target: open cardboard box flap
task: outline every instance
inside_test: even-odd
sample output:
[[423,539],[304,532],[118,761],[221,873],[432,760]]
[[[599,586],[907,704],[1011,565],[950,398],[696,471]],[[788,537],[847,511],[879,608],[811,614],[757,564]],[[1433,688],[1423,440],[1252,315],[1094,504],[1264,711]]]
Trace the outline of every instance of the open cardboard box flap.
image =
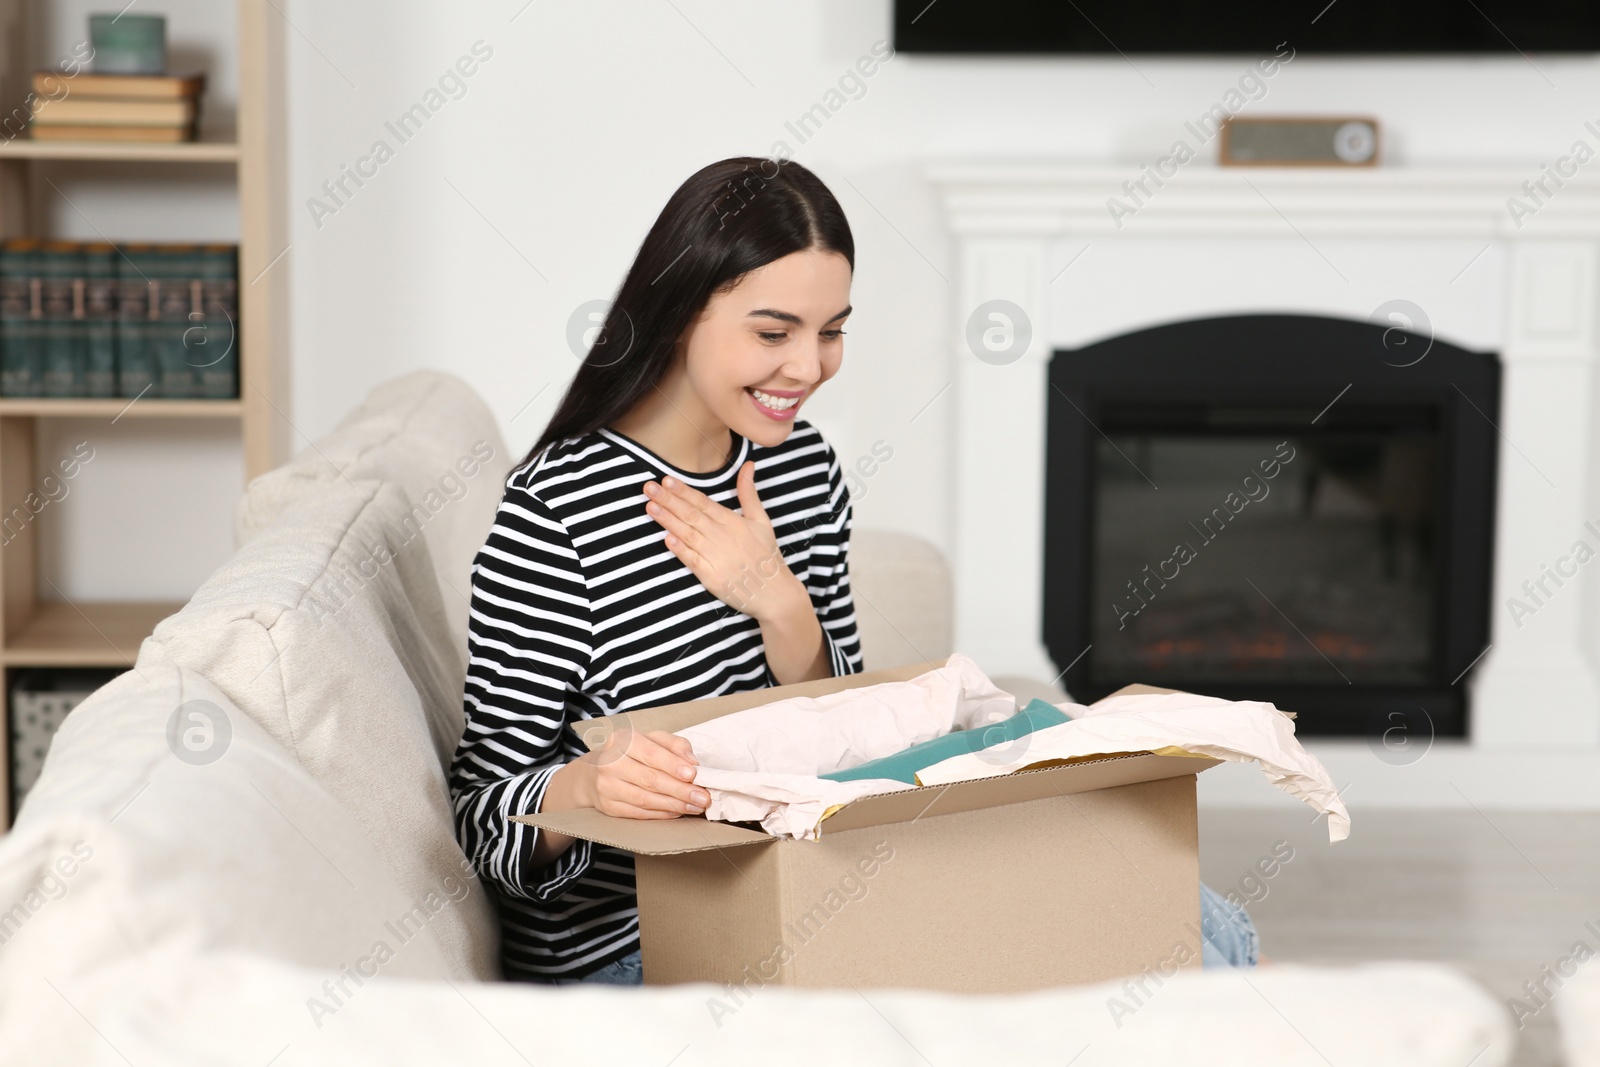
[[[1001,776],[871,795],[835,809],[825,817],[819,833],[914,821],[922,818],[1197,773],[1224,761],[1209,757],[1162,755],[1142,753],[1119,753],[1051,765]],[[589,808],[511,817],[516,821],[643,855],[665,855],[769,843],[782,840],[758,829],[691,816],[660,820],[637,820],[608,816]],[[622,722],[640,731],[676,731],[738,711],[792,697],[817,697],[846,689],[908,680],[946,665],[940,661],[929,662],[757,690],[621,713],[585,723],[577,732],[591,752],[602,745]],[[1110,695],[1174,692],[1135,683]]]

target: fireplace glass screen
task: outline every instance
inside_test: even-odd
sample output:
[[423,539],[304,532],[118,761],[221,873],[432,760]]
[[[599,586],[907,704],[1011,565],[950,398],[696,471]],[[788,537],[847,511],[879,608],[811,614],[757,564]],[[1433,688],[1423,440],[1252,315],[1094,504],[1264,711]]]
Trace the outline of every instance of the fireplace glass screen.
[[1143,407],[1134,421],[1108,413],[1093,456],[1091,609],[1095,680],[1115,684],[1127,678],[1181,678],[1197,683],[1404,685],[1427,683],[1436,660],[1440,460],[1435,408],[1346,410],[1323,431],[1308,428],[1304,418],[1263,426],[1261,410],[1232,427],[1227,412],[1212,409],[1162,420],[1158,411]]

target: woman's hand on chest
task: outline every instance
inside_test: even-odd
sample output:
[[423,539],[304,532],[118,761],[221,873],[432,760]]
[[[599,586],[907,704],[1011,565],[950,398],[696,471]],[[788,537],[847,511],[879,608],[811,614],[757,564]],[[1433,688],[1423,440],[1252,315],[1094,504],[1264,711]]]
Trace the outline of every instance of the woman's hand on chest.
[[809,603],[809,594],[787,566],[771,522],[759,500],[754,483],[754,461],[747,461],[740,469],[736,482],[741,511],[734,511],[671,476],[644,484],[647,513],[663,527],[666,545],[716,597],[729,606],[760,621],[778,618],[793,610],[797,602]]

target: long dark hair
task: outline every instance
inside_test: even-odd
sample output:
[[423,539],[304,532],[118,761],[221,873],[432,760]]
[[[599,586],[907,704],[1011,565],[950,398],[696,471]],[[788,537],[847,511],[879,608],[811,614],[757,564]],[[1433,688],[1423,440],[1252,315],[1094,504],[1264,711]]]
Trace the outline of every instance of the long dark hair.
[[747,273],[787,255],[812,248],[842,254],[854,269],[853,237],[841,206],[815,173],[791,160],[743,156],[725,159],[700,169],[677,188],[648,232],[576,374],[546,428],[524,459],[524,464],[551,443],[596,431],[627,412],[657,383],[670,366],[676,342],[714,294],[731,289]]

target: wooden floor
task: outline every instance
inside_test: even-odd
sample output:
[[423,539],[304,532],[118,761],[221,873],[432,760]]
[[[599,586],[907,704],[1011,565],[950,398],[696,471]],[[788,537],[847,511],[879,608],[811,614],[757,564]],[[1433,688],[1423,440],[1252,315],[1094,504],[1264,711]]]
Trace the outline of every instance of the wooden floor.
[[[1330,846],[1324,817],[1289,809],[1200,810],[1202,879],[1215,890],[1257,900],[1247,906],[1260,934],[1262,952],[1276,961],[1332,964],[1382,959],[1447,961],[1473,977],[1504,1005],[1510,997],[1526,998],[1521,985],[1570,952],[1579,939],[1600,951],[1600,939],[1584,925],[1600,921],[1600,814],[1351,810],[1351,836]],[[1561,1064],[1553,1006],[1532,1017],[1519,1035],[1518,1067],[1544,1067]],[[1288,842],[1294,855],[1272,878],[1247,881],[1259,859],[1270,858],[1277,842]]]

